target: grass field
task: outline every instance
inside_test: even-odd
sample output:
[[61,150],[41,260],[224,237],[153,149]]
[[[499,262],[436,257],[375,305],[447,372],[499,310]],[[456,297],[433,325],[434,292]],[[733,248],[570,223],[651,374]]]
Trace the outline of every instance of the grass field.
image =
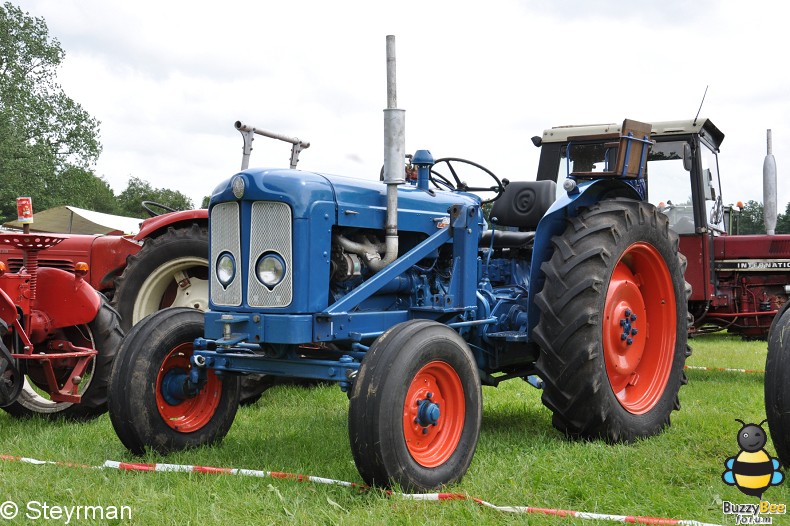
[[[765,418],[762,375],[691,370],[689,384],[681,390],[682,410],[673,414],[672,425],[663,435],[628,446],[568,441],[552,427],[550,413],[540,403],[540,392],[521,381],[507,382],[498,388],[484,388],[484,409],[481,436],[473,464],[461,483],[446,489],[500,505],[533,506],[615,514],[690,519],[712,523],[735,524],[735,517],[723,515],[721,501],[753,503],[757,502],[720,481],[725,459],[738,453],[736,419],[758,422]],[[133,524],[410,524],[603,524],[607,522],[534,515],[512,515],[483,508],[471,501],[417,502],[386,496],[382,492],[273,479],[224,475],[173,473],[139,473],[34,465],[0,461],[0,501],[11,500],[24,510],[26,502],[35,501],[62,506],[131,506]],[[106,459],[139,462],[161,462],[293,472],[361,483],[351,456],[346,425],[348,398],[334,386],[314,388],[278,387],[268,390],[258,404],[241,409],[223,445],[171,455],[134,457],[118,441],[106,415],[93,422],[82,424],[36,420],[22,421],[0,414],[0,454],[91,465],[101,465]],[[716,334],[692,339],[694,354],[687,363],[698,366],[764,369],[766,342],[742,342],[738,337]],[[786,483],[768,490],[763,499],[778,503],[790,504],[790,485]],[[776,516],[773,524],[790,524],[790,516]],[[66,518],[42,523],[64,525]],[[73,521],[69,524],[90,524],[90,520]]]

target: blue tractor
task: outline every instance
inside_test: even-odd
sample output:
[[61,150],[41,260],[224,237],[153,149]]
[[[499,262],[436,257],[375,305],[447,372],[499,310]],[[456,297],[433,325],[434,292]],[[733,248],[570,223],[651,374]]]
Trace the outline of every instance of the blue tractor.
[[[416,151],[405,170],[400,118],[392,100],[385,114],[385,143],[401,143],[386,151],[383,183],[291,169],[246,169],[215,187],[209,205],[210,310],[206,313],[186,308],[165,309],[144,319],[127,334],[112,372],[109,407],[112,424],[124,445],[135,454],[150,449],[164,453],[218,442],[227,434],[237,412],[240,378],[254,374],[333,381],[349,394],[349,438],[354,460],[366,484],[428,490],[460,480],[472,462],[481,424],[481,385],[494,386],[507,379],[523,379],[542,389],[542,401],[552,411],[554,425],[569,436],[627,442],[656,434],[668,425],[671,411],[679,408],[678,395],[688,348],[683,257],[665,216],[640,196],[651,126],[632,121],[600,140],[608,152],[604,170],[571,172],[559,199],[553,181],[508,181],[471,162],[491,178],[491,186],[469,187],[459,176],[459,166],[470,162],[452,158],[435,161],[427,150]],[[475,192],[494,192],[489,206]]]

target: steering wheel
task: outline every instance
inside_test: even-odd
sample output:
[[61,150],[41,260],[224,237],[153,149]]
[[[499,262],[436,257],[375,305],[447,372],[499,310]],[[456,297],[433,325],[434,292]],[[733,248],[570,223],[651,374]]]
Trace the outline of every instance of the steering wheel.
[[[155,217],[168,212],[176,212],[177,210],[166,205],[161,204],[153,201],[143,201],[141,204],[143,209],[148,213],[150,217]],[[157,212],[151,209],[155,208],[166,211],[164,212]]]
[[[465,159],[453,157],[444,157],[436,160],[431,168],[429,180],[437,187],[443,187],[451,191],[474,192],[495,192],[496,194],[493,198],[481,201],[481,204],[485,204],[490,203],[496,200],[503,194],[505,187],[501,180],[490,170],[479,164]],[[459,178],[453,163],[466,164],[474,167],[484,172],[494,180],[496,185],[488,187],[473,187],[469,186]],[[452,176],[453,182],[447,177],[436,170],[436,166],[444,163]]]
[[443,175],[431,169],[429,180],[437,189],[443,189],[450,191],[456,191],[456,186]]

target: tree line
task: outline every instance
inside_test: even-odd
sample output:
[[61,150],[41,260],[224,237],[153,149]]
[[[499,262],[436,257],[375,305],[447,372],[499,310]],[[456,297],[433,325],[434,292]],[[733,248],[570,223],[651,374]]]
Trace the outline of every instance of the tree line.
[[94,167],[102,149],[99,137],[100,122],[86,112],[82,106],[67,95],[57,81],[57,69],[65,58],[65,53],[57,39],[50,38],[45,20],[25,12],[10,2],[5,2],[0,8],[0,222],[16,219],[16,196],[32,197],[34,209],[39,211],[62,205],[71,205],[96,211],[133,217],[145,217],[140,204],[143,200],[155,201],[176,209],[188,209],[194,206],[190,199],[178,191],[156,188],[140,178],[131,177],[125,190],[116,195],[103,177],[97,176]]
[[[766,230],[764,222],[764,207],[763,203],[751,200],[744,204],[737,219],[737,226],[732,233],[743,234],[765,234]],[[785,212],[777,214],[776,234],[790,234],[790,202],[785,207]]]

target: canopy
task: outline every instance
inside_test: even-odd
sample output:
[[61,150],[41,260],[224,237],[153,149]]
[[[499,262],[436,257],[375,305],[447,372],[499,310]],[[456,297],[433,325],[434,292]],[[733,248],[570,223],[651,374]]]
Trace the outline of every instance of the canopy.
[[[33,217],[34,222],[30,226],[30,232],[37,232],[81,234],[132,234],[138,232],[142,219],[108,214],[87,210],[71,206],[62,206],[35,213]],[[5,222],[3,226],[22,230],[22,224],[17,221]]]

